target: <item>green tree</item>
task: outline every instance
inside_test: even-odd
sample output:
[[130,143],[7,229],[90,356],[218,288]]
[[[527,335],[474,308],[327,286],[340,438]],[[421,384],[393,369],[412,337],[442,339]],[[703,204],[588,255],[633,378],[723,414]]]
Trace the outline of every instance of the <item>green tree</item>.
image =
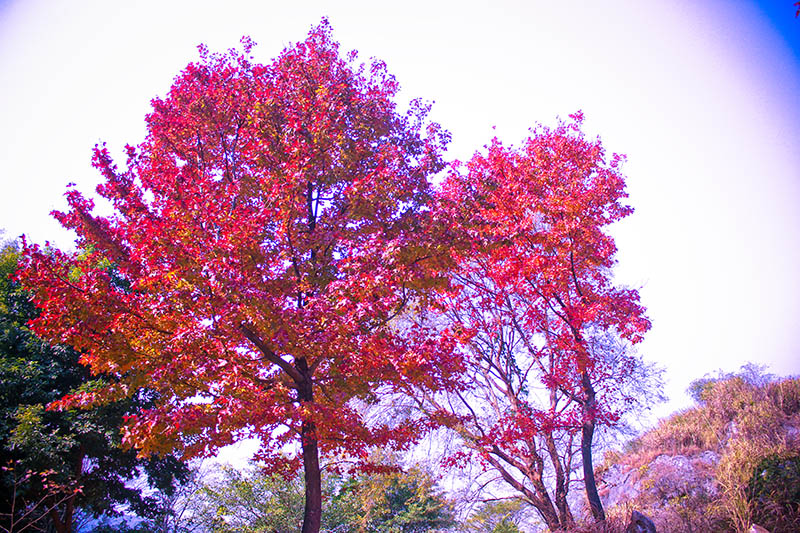
[[210,528],[216,532],[246,532],[294,533],[299,530],[302,524],[304,505],[304,489],[301,477],[286,479],[274,474],[267,474],[257,468],[252,467],[244,471],[228,467],[223,467],[220,479],[206,484],[201,491],[210,521]]
[[448,529],[455,524],[453,506],[437,488],[431,475],[416,466],[404,471],[399,471],[375,475],[363,475],[347,479],[333,501],[334,506],[340,510],[351,510],[348,520],[350,528],[345,531],[395,533],[417,533]]
[[27,323],[37,316],[37,311],[13,277],[18,265],[19,252],[15,243],[6,243],[0,249],[0,461],[6,468],[0,483],[0,525],[7,529],[20,528],[33,523],[61,533],[72,531],[77,509],[94,516],[116,513],[119,505],[127,505],[131,511],[145,516],[156,512],[155,500],[129,485],[130,481],[145,474],[151,489],[170,491],[176,478],[183,478],[188,470],[173,456],[139,460],[134,450],[121,450],[119,429],[124,417],[134,409],[144,408],[153,401],[148,392],[142,389],[130,399],[86,410],[49,411],[49,404],[76,390],[89,391],[104,384],[104,376],[92,376],[87,367],[80,365],[80,354],[70,348],[46,343],[29,330]]
[[520,531],[516,524],[505,519],[504,518],[492,531],[492,533],[520,533]]
[[[436,487],[432,477],[421,469],[413,467],[405,471],[392,471],[383,473],[342,475],[326,472],[322,479],[323,505],[321,519],[321,531],[328,533],[418,533],[448,529],[455,524],[452,505]],[[185,524],[196,523],[198,517],[203,516],[201,530],[219,533],[249,532],[280,533],[294,533],[301,527],[304,508],[304,488],[302,476],[287,478],[265,471],[256,463],[243,470],[223,466],[216,479],[206,480],[193,496],[195,501],[191,503],[192,513],[186,517]],[[178,526],[169,531],[188,531]]]
[[473,533],[520,533],[518,525],[528,507],[522,499],[512,499],[506,500],[486,502],[465,521],[463,525],[465,531]]

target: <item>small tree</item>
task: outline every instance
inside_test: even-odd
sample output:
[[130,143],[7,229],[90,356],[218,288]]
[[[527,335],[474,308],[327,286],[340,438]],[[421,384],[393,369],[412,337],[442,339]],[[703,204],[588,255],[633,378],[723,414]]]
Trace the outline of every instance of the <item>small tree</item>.
[[473,533],[520,533],[518,525],[527,503],[519,499],[510,499],[504,500],[484,502],[475,512],[471,513],[462,526],[466,531]]
[[355,533],[422,533],[449,530],[455,523],[453,505],[438,489],[434,478],[428,473],[417,466],[403,470],[399,469],[378,474],[345,477],[338,491],[332,499],[331,510],[345,511],[344,531]]
[[604,227],[632,213],[624,203],[624,179],[618,168],[622,158],[615,155],[608,162],[600,142],[586,139],[580,130],[581,114],[554,129],[536,128],[520,149],[506,148],[495,138],[485,154],[477,154],[464,166],[456,166],[445,181],[438,214],[455,235],[459,262],[450,272],[455,287],[446,316],[452,329],[461,332],[461,347],[468,363],[471,392],[442,398],[426,397],[426,407],[444,415],[469,448],[536,509],[551,530],[569,527],[573,521],[566,498],[574,468],[580,463],[591,511],[598,522],[605,518],[595,483],[592,456],[594,433],[599,426],[617,424],[621,416],[645,399],[649,379],[646,366],[629,350],[650,327],[636,291],[614,286],[610,273],[616,248]]
[[[187,456],[205,456],[243,436],[262,440],[260,456],[274,472],[303,468],[306,494],[303,533],[319,531],[321,507],[320,454],[346,453],[364,459],[368,445],[394,447],[417,437],[423,428],[417,423],[366,425],[350,401],[371,402],[382,387],[390,391],[442,388],[460,368],[447,337],[432,338],[426,328],[415,327],[399,332],[391,322],[412,300],[419,310],[430,301],[432,262],[439,253],[426,236],[431,194],[428,177],[442,168],[441,153],[448,138],[434,124],[426,124],[427,107],[414,101],[406,115],[397,114],[394,99],[399,86],[380,61],[356,67],[354,53],[343,59],[325,21],[302,42],[289,47],[269,65],[255,64],[249,54],[253,43],[244,40],[244,53],[210,54],[201,46],[201,62],[190,64],[176,79],[166,98],[153,100],[146,140],[137,148],[127,147],[128,170],[119,171],[105,147],[96,147],[93,163],[105,177],[97,192],[115,206],[112,217],[93,216],[93,202],[74,190],[68,191],[69,211],[55,215],[64,226],[77,231],[79,247],[90,251],[85,261],[72,254],[27,245],[21,278],[43,310],[34,327],[44,338],[73,345],[93,372],[113,375],[118,381],[59,401],[58,407],[91,405],[131,395],[144,384],[156,391],[157,405],[128,417],[124,440],[146,454],[182,449]],[[287,460],[278,452],[291,443],[300,449]],[[101,265],[114,264],[117,280]]]
[[[381,464],[385,472],[368,474],[338,474],[324,470],[322,479],[323,501],[321,531],[331,533],[383,532],[388,533],[419,533],[445,529],[454,524],[452,505],[438,490],[432,477],[416,466],[403,471],[390,464]],[[180,508],[189,510],[178,520],[170,519],[170,527],[164,527],[165,521],[154,521],[149,529],[178,533],[188,533],[192,531],[214,531],[218,533],[245,531],[266,531],[278,533],[296,533],[303,519],[303,485],[301,476],[289,478],[264,472],[259,464],[251,464],[248,468],[241,470],[223,466],[215,475],[200,475],[196,478],[197,488],[180,503]]]

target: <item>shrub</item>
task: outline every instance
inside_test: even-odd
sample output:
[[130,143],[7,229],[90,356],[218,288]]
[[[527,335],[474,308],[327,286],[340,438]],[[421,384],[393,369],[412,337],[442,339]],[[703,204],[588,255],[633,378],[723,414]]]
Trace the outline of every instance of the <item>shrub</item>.
[[800,531],[800,454],[789,455],[773,454],[762,459],[752,471],[752,475],[747,486],[747,492],[753,520],[773,532]]

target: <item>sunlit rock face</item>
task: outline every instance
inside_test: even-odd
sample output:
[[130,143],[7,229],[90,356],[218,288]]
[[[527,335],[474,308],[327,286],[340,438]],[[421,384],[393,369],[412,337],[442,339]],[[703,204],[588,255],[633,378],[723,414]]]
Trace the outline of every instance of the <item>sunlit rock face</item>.
[[672,507],[676,505],[684,507],[710,501],[718,495],[719,490],[714,475],[714,470],[720,459],[720,454],[707,450],[699,453],[688,455],[674,455],[662,454],[657,456],[648,463],[637,468],[624,464],[613,464],[602,476],[600,484],[600,494],[605,507],[610,510],[616,507],[636,506],[650,509],[652,514],[657,516],[666,512],[672,512]]
[[[608,516],[616,522],[621,522],[635,528],[640,527],[632,517],[632,511],[642,511],[656,526],[658,531],[702,530],[703,519],[702,510],[719,495],[719,487],[713,475],[721,456],[714,451],[706,450],[691,454],[660,454],[632,462],[636,467],[627,462],[614,463],[598,474],[598,487],[600,496]],[[589,516],[587,512],[578,511],[579,516]],[[679,523],[682,529],[676,528]]]

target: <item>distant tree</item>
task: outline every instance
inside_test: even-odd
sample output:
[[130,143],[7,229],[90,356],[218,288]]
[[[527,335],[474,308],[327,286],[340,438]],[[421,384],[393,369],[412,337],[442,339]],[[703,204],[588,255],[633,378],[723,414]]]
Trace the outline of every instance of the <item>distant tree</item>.
[[229,466],[223,466],[218,479],[210,481],[204,484],[198,496],[203,500],[207,519],[211,522],[212,528],[215,532],[258,531],[281,533],[293,533],[299,530],[302,525],[304,505],[304,494],[302,478],[296,476],[287,479],[275,474],[264,473],[260,468],[252,467],[245,470],[239,470]]
[[551,531],[568,527],[574,522],[566,498],[575,468],[581,464],[586,492],[595,520],[604,521],[604,512],[595,486],[592,451],[596,429],[619,424],[621,417],[653,397],[654,375],[631,350],[650,326],[636,291],[615,286],[611,274],[616,246],[605,228],[633,212],[621,201],[626,197],[619,155],[607,159],[600,141],[586,139],[580,129],[582,115],[576,115],[572,123],[534,129],[521,148],[508,148],[495,138],[485,154],[478,153],[465,165],[454,169],[444,182],[438,215],[453,232],[458,264],[448,272],[455,286],[446,315],[448,328],[459,332],[471,389],[448,396],[429,396],[423,406],[449,423],[461,437],[468,452],[477,457],[519,495],[536,508]]
[[497,524],[497,525],[492,531],[492,533],[521,533],[517,525],[507,520],[504,520]]
[[758,387],[762,387],[776,380],[777,376],[767,372],[767,365],[761,365],[752,362],[748,362],[740,367],[739,372],[727,372],[720,369],[715,372],[717,373],[708,374],[691,382],[685,391],[699,404],[703,404],[706,400],[707,396],[711,391],[714,384],[735,378],[739,378],[745,383],[751,386]]
[[418,467],[413,467],[406,470],[368,475],[361,475],[345,478],[337,493],[332,499],[332,506],[347,515],[345,531],[356,533],[419,533],[448,530],[455,525],[453,505],[436,487],[435,478]]
[[134,450],[122,451],[120,430],[124,416],[147,407],[150,402],[147,391],[141,391],[129,399],[86,410],[49,411],[47,405],[71,392],[91,390],[104,385],[106,377],[90,375],[89,369],[79,364],[80,353],[64,346],[49,344],[29,330],[27,323],[38,315],[26,292],[11,277],[17,269],[20,253],[14,243],[6,243],[0,251],[0,463],[6,468],[0,480],[0,525],[3,519],[17,524],[16,531],[33,523],[50,527],[59,533],[72,531],[75,514],[78,509],[95,516],[106,513],[115,513],[117,505],[128,505],[132,511],[145,515],[153,511],[154,500],[128,485],[131,480],[145,474],[151,488],[168,491],[186,474],[185,466],[173,457],[138,459]]
[[[174,533],[209,533],[215,531],[224,524],[222,517],[217,515],[218,506],[214,506],[206,491],[209,484],[218,481],[226,472],[226,467],[199,461],[190,465],[187,479],[172,491],[160,491],[153,494],[156,503],[154,507],[157,511],[144,520],[135,522],[132,527],[143,532]],[[119,524],[107,524],[108,533],[119,531]]]
[[473,533],[520,533],[519,523],[528,503],[520,499],[493,501],[484,503],[466,519],[462,526],[464,530]]
[[[321,531],[332,533],[419,533],[446,529],[455,524],[451,503],[436,488],[433,478],[420,469],[412,466],[409,470],[366,474],[345,474],[324,473],[323,478],[323,508],[321,516]],[[180,533],[191,531],[197,525],[201,531],[213,531],[219,533],[250,531],[277,533],[295,533],[303,521],[304,501],[304,490],[302,478],[298,476],[287,478],[266,472],[257,464],[252,464],[242,471],[225,465],[213,479],[200,479],[200,486],[183,505],[192,509],[170,529],[154,528],[159,530]]]

